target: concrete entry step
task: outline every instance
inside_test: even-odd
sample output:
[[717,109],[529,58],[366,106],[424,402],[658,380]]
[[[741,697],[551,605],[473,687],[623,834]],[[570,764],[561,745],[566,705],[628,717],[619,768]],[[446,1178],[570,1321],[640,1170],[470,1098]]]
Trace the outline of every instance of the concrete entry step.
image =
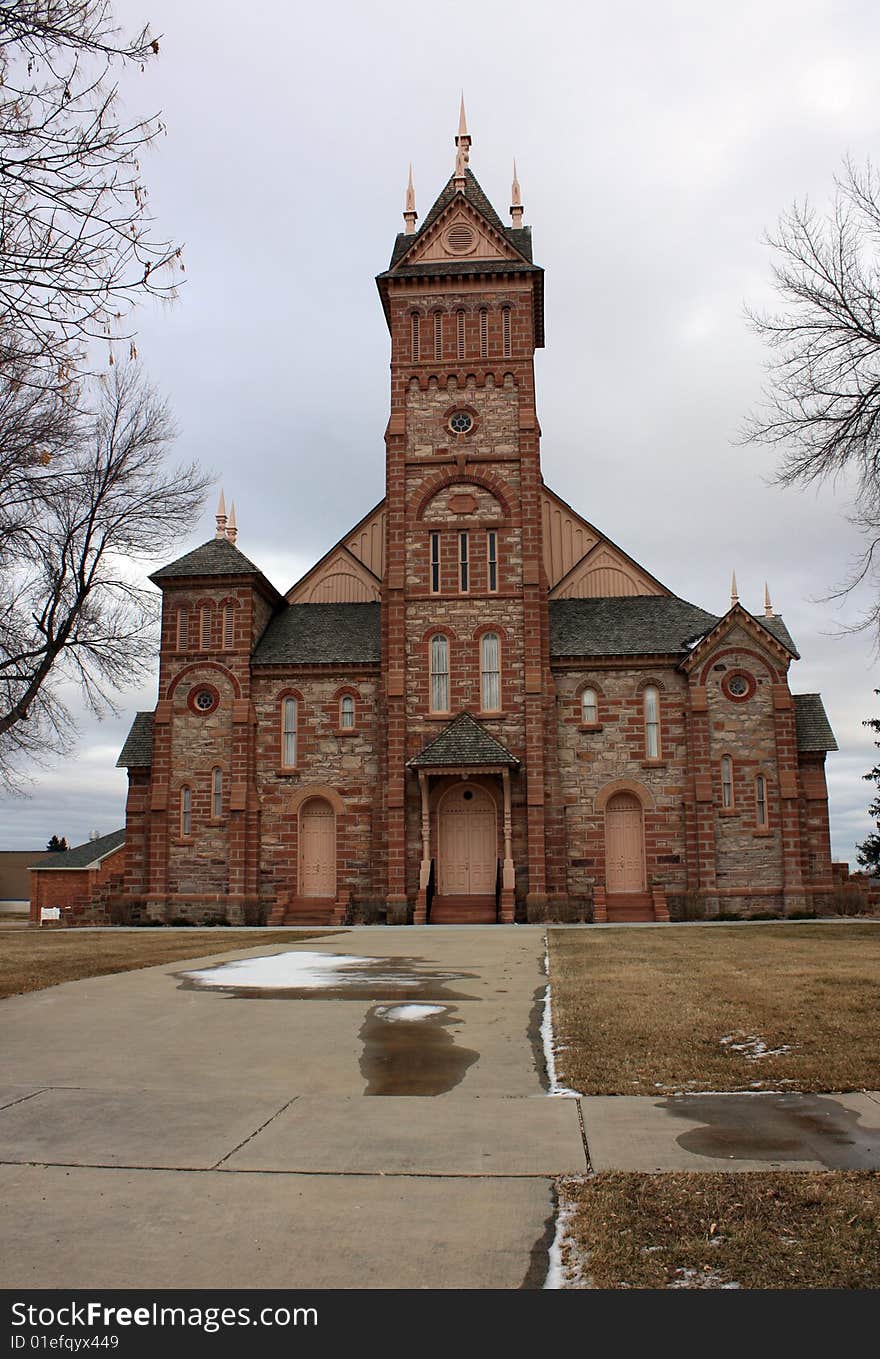
[[494,896],[444,895],[436,895],[433,900],[430,911],[429,924],[487,924],[496,923],[497,917],[496,902]]

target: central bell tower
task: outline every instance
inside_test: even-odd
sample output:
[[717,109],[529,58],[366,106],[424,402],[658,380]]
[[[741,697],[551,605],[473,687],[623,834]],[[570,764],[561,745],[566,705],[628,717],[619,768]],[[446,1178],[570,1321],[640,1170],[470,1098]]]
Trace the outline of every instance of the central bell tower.
[[[376,279],[391,336],[391,402],[386,437],[386,565],[382,596],[382,667],[385,721],[383,743],[388,919],[399,918],[415,896],[417,923],[434,898],[486,897],[490,877],[501,919],[513,920],[514,895],[539,908],[548,891],[554,856],[548,843],[547,799],[553,743],[546,579],[542,551],[540,432],[535,406],[534,350],[543,344],[543,272],[532,260],[531,228],[522,225],[523,207],[514,165],[509,226],[503,223],[469,167],[471,142],[462,101],[453,173],[419,228],[411,169],[405,202],[405,231],[397,236],[389,268]],[[485,818],[478,832],[453,819],[453,807],[466,811],[471,788]]]

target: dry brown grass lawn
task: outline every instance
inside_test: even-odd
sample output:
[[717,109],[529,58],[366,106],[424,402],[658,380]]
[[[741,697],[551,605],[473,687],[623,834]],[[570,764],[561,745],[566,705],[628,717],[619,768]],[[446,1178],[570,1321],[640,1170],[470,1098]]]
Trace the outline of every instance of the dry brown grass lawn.
[[170,930],[97,931],[7,928],[0,930],[0,998],[45,988],[67,981],[149,967],[159,964],[256,947],[292,944],[317,936],[290,929],[256,933],[251,930],[204,929]]
[[773,1173],[647,1175],[618,1173],[558,1181],[560,1207],[568,1220],[562,1246],[563,1270],[569,1287],[624,1288],[716,1288],[736,1286],[752,1289],[807,1288],[880,1288],[880,1175],[871,1172]]
[[[585,1094],[665,1094],[680,1091],[769,1089],[823,1091],[880,1088],[880,925],[823,923],[650,929],[548,930],[553,1023],[558,1080]],[[766,1045],[767,1055],[755,1056],[757,1041]]]

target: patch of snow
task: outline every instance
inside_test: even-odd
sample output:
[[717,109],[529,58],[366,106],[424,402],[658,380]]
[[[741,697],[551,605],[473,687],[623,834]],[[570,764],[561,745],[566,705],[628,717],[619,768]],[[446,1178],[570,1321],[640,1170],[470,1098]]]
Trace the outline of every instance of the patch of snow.
[[738,1282],[725,1280],[721,1274],[714,1270],[699,1271],[688,1268],[678,1268],[675,1274],[681,1277],[675,1279],[667,1285],[671,1289],[738,1289],[742,1287]]
[[776,1048],[769,1048],[764,1039],[757,1035],[732,1034],[723,1036],[719,1041],[722,1048],[742,1054],[747,1060],[756,1061],[769,1057],[784,1055],[792,1050],[791,1045],[782,1045]]
[[548,1271],[542,1288],[547,1289],[593,1288],[592,1282],[585,1272],[581,1262],[574,1254],[573,1243],[568,1243],[568,1252],[563,1251],[566,1241],[568,1225],[574,1215],[574,1208],[572,1204],[561,1200],[558,1206],[554,1238],[548,1254]]
[[435,1015],[445,1013],[446,1007],[442,1006],[410,1003],[393,1006],[384,1006],[376,1007],[374,1013],[378,1017],[391,1022],[408,1021],[419,1021]]
[[549,956],[545,946],[544,969],[549,981],[545,991],[542,1019],[540,1029],[549,1087],[548,1094],[555,1097],[580,1098],[579,1093],[560,1083],[557,1076],[555,1056],[556,1052],[552,1024],[551,987],[549,979]]
[[[364,970],[384,961],[364,957],[303,951],[290,951],[231,961],[209,969],[183,973],[185,977],[203,986],[220,988],[287,989],[291,990],[333,988],[348,984],[363,984]],[[370,980],[386,980],[369,971]],[[357,974],[345,973],[350,968],[358,968]]]

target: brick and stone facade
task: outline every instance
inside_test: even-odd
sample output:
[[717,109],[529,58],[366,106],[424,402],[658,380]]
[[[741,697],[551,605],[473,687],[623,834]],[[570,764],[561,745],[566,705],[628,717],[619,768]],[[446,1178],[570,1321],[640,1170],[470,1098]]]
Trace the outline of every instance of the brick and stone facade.
[[824,759],[834,742],[818,695],[792,696],[787,677],[798,652],[782,621],[769,607],[757,618],[735,603],[722,619],[682,600],[543,484],[533,359],[543,340],[543,279],[515,196],[512,227],[503,225],[467,165],[470,138],[459,133],[456,171],[417,232],[412,207],[378,287],[392,341],[385,499],[283,596],[239,549],[221,507],[216,537],[152,577],[164,594],[158,701],[153,714],[139,714],[120,761],[130,769],[124,891],[154,918],[225,916],[230,921],[536,919],[548,912],[588,919],[667,918],[668,905],[697,902],[707,913],[805,909],[832,888]]

